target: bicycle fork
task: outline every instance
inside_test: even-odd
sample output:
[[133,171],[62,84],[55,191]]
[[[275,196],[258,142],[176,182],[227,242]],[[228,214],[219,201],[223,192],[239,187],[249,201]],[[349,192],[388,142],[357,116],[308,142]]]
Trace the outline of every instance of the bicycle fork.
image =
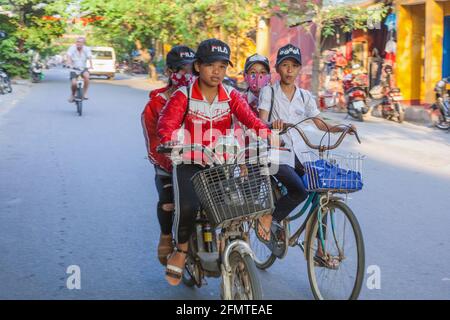
[[232,300],[232,271],[230,263],[230,256],[232,252],[237,251],[242,256],[246,255],[250,255],[254,260],[254,254],[250,247],[248,243],[242,240],[235,240],[226,246],[226,247],[222,256],[222,262],[221,267],[222,275],[224,300]]

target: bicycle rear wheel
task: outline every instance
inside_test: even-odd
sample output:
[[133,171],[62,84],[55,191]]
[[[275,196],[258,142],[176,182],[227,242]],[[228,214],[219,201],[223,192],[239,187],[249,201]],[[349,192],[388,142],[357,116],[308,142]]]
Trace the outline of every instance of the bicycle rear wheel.
[[358,298],[363,283],[365,263],[365,254],[364,243],[361,230],[358,222],[355,216],[349,207],[344,203],[340,201],[330,201],[322,210],[320,220],[318,211],[312,216],[314,220],[307,236],[306,250],[308,275],[312,291],[315,299],[322,300],[353,300]]

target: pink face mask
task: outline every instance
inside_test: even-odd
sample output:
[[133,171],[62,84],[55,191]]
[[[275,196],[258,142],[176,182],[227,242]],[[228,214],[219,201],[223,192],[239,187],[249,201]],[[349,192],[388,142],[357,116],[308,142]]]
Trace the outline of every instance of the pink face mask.
[[261,74],[257,73],[255,74],[245,74],[244,78],[248,85],[250,90],[251,91],[255,93],[259,92],[261,89],[270,83],[271,78],[270,74]]
[[185,86],[187,86],[193,83],[194,79],[193,75],[190,73],[183,73],[185,74],[179,73],[172,73],[171,77],[170,77],[172,84],[173,85],[177,88]]

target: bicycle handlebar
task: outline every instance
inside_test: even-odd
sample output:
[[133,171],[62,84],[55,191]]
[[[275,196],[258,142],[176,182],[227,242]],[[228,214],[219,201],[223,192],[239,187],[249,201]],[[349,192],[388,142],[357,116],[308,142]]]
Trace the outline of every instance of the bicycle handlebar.
[[[336,149],[340,145],[347,134],[354,133],[357,140],[361,145],[361,141],[357,132],[353,130],[350,126],[344,125],[338,125],[331,127],[327,133],[331,133],[330,129],[345,126],[346,128],[341,134],[335,144],[330,146],[322,145],[321,143],[318,145],[312,144],[310,140],[307,137],[303,130],[298,127],[299,123],[294,125],[294,124],[287,123],[283,125],[283,129],[280,133],[280,135],[286,134],[290,129],[294,128],[300,135],[309,148],[317,150],[321,152]],[[324,121],[319,118],[309,118],[302,121],[302,122],[311,119],[318,119]]]
[[[200,151],[207,156],[209,161],[215,163],[223,163],[220,157],[221,153],[218,154],[216,149],[212,149],[203,145],[199,144],[187,144],[181,145],[182,144],[175,145],[165,144],[157,146],[156,151],[159,153],[171,154],[173,151],[177,151],[179,155],[180,154],[186,152]],[[235,161],[241,161],[243,157],[247,158],[249,150],[257,150],[256,154],[258,158],[265,154],[264,149],[260,148],[265,146],[266,152],[270,149],[275,149],[292,152],[289,148],[275,147],[269,147],[266,142],[262,147],[259,143],[252,143],[246,147],[239,150],[237,146],[234,148],[238,149],[234,156]]]

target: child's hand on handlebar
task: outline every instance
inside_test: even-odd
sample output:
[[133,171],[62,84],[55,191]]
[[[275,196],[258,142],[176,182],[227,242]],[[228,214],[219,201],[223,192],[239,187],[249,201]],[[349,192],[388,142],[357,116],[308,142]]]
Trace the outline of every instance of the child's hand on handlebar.
[[280,130],[280,131],[284,129],[284,124],[283,120],[279,119],[274,121],[273,121],[271,125],[271,128],[275,130]]

